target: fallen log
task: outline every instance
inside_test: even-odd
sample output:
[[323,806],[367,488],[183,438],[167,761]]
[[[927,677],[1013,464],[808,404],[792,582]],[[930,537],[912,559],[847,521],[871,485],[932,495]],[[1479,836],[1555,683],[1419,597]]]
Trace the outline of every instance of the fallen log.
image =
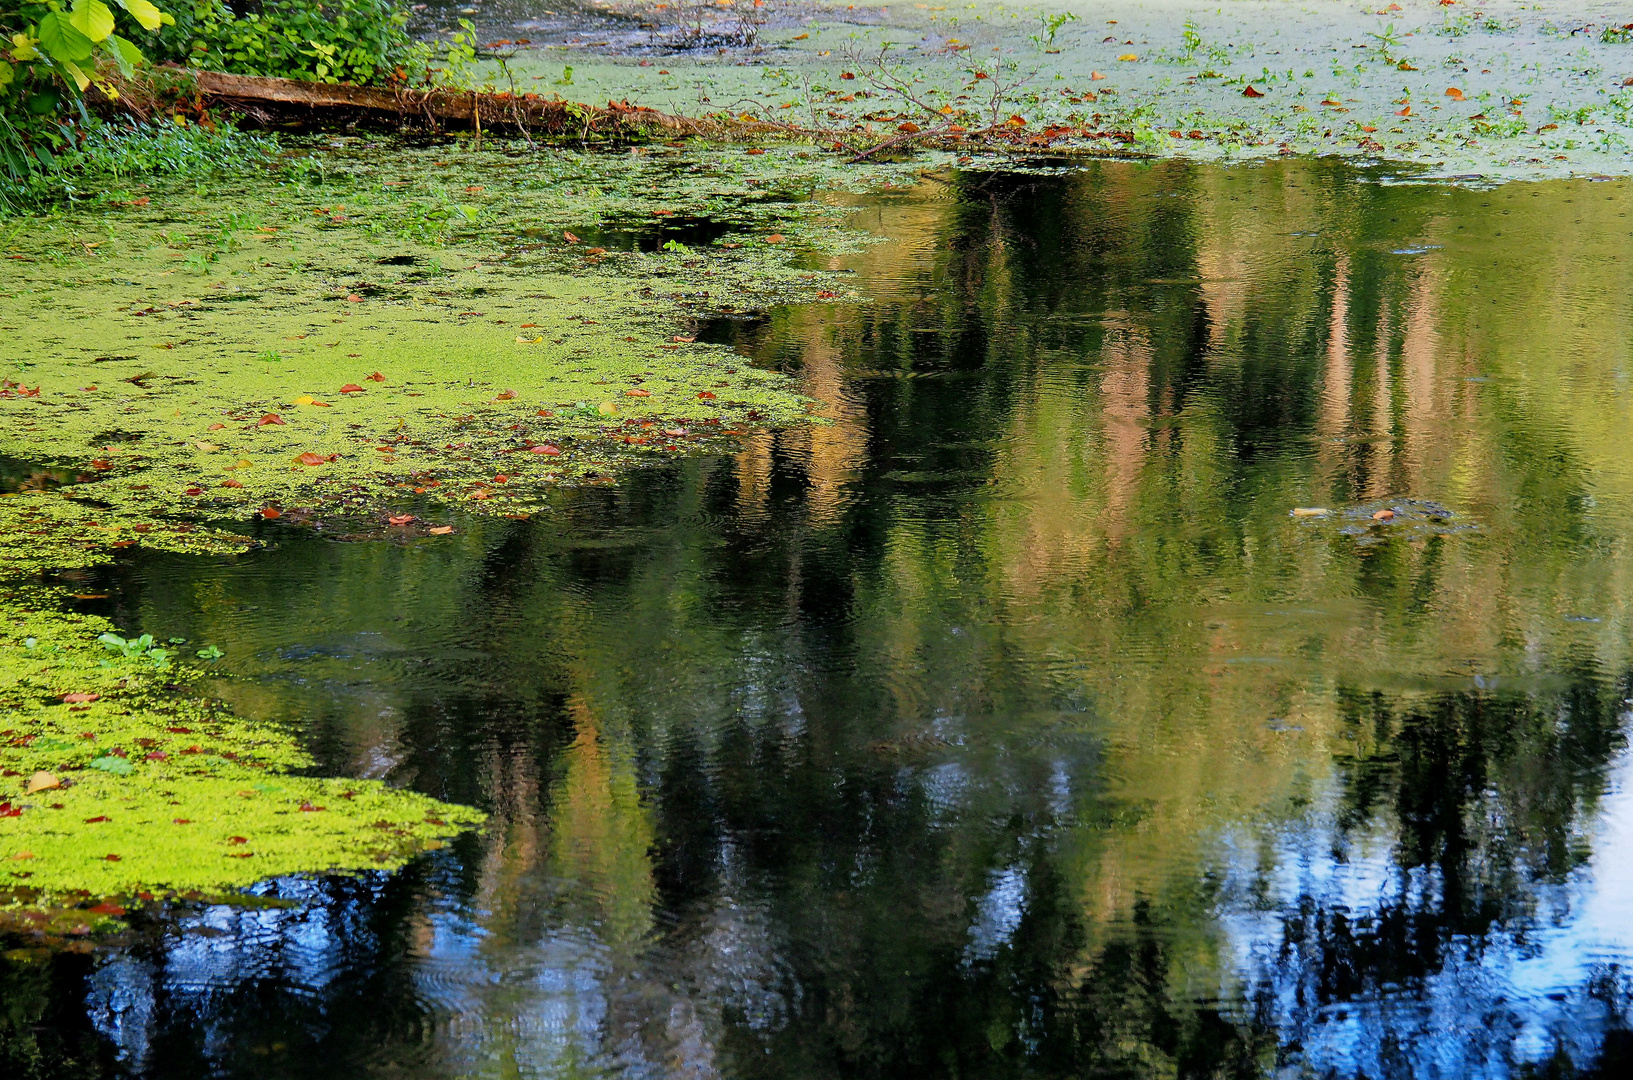
[[345,123],[384,123],[394,127],[421,126],[435,130],[449,129],[500,130],[564,137],[622,138],[648,136],[761,137],[800,133],[787,125],[725,117],[699,118],[679,116],[620,101],[594,106],[531,93],[402,87],[372,87],[316,83],[272,77],[235,75],[209,71],[189,71],[182,77],[181,94],[199,107],[233,113],[256,125],[285,127]]

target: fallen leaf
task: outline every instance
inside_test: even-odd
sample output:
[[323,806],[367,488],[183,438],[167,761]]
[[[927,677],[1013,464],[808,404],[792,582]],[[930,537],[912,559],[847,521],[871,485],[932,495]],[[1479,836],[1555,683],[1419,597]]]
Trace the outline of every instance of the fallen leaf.
[[219,423],[215,423],[208,426],[207,430],[214,431],[224,429],[226,425]]
[[505,389],[498,394],[495,400],[514,400],[519,394],[513,389]]
[[206,453],[211,453],[220,449],[219,445],[205,441],[198,441],[194,444],[199,451]]
[[36,771],[25,786],[26,793],[33,794],[40,791],[60,788],[61,784],[60,779],[52,773],[45,771]]
[[31,860],[37,857],[30,851],[25,851],[18,852],[11,857],[12,860],[21,861]]
[[1396,515],[1394,511],[1389,509],[1383,509],[1374,513],[1372,516],[1374,520],[1385,521],[1392,520]]
[[754,155],[762,155],[767,152],[762,148],[750,148],[745,151],[745,154],[753,156]]
[[556,456],[561,454],[560,449],[554,446],[548,445],[538,445],[530,448],[530,452],[536,454]]
[[328,459],[322,455],[311,452],[305,452],[298,456],[295,460],[298,464],[309,466],[313,466],[324,464]]
[[126,909],[116,904],[109,902],[104,902],[87,909],[90,913],[117,916],[121,916],[126,914]]
[[624,391],[625,396],[643,398],[647,398],[651,396],[649,391],[638,388],[634,388]]
[[1126,54],[1118,55],[1118,60],[1126,62],[1129,61],[1137,61],[1138,57],[1137,54],[1130,53]]
[[393,526],[401,526],[406,525],[412,522],[416,519],[414,515],[408,514],[402,515],[393,515],[388,517],[389,524]]
[[191,496],[198,496],[204,494],[204,489],[197,486],[191,486],[186,489],[185,490],[184,494]]
[[363,302],[363,296],[356,294],[349,294],[346,298],[347,302],[358,303]]
[[277,414],[270,413],[265,415],[257,422],[257,426],[280,425],[285,425],[285,421]]
[[238,481],[233,479],[229,479],[222,482],[219,486],[225,488],[241,489],[244,485]]
[[1251,84],[1243,90],[1242,96],[1248,98],[1263,98],[1265,94],[1256,90]]
[[766,242],[773,244],[778,244],[784,242],[785,238],[781,233],[773,233],[766,238]]
[[712,400],[716,399],[716,395],[709,391],[702,391],[697,394],[697,398],[700,400]]
[[427,529],[427,532],[431,535],[447,535],[453,532],[453,526],[438,526]]
[[1325,516],[1331,512],[1324,508],[1315,508],[1301,507],[1292,509],[1291,515],[1297,517],[1306,517]]
[[80,692],[76,692],[63,695],[61,699],[63,702],[71,704],[80,704],[92,702],[99,700],[100,695],[96,693]]
[[676,335],[672,336],[671,341],[679,343],[692,343],[696,340],[695,336]]
[[1096,71],[1091,71],[1090,76],[1091,81],[1101,81],[1108,77]]
[[1412,107],[1408,105],[1394,114],[1403,117],[1412,115]]
[[517,336],[515,340],[517,344],[529,345],[542,343],[543,339],[542,335],[533,338],[529,338],[522,336]]
[[380,382],[385,382],[385,376],[377,371],[366,377],[371,381]]
[[266,507],[261,512],[261,516],[265,519],[275,519],[281,516],[281,511],[273,507]]
[[581,243],[581,239],[573,233],[569,231],[564,231],[563,235],[566,241],[571,244],[576,244]]
[[600,247],[591,247],[584,252],[588,256],[600,255],[606,253],[607,249]]
[[354,393],[360,393],[364,392],[362,387],[354,383],[349,383],[340,388],[339,393],[345,394]]
[[1448,87],[1445,92],[1445,96],[1455,101],[1461,101],[1465,100],[1465,94],[1460,88],[1454,87]]
[[916,124],[910,121],[906,121],[899,125],[897,130],[903,133],[911,134],[920,132],[922,129]]

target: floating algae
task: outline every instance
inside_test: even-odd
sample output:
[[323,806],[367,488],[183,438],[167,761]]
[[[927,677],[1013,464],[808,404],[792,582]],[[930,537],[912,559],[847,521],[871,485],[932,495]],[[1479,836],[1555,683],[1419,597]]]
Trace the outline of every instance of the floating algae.
[[[836,277],[792,265],[795,244],[839,250],[857,237],[836,225],[839,210],[806,199],[826,174],[792,175],[793,153],[748,158],[694,153],[675,163],[541,151],[538,155],[398,148],[391,155],[327,149],[320,183],[306,157],[288,167],[295,180],[259,180],[252,210],[223,213],[189,193],[153,189],[142,206],[74,213],[13,235],[11,292],[1,294],[0,453],[99,472],[99,499],[152,512],[244,518],[270,505],[298,503],[378,507],[414,494],[506,514],[538,508],[547,485],[605,478],[651,457],[725,444],[748,427],[806,421],[810,405],[784,376],[754,368],[727,348],[694,341],[698,318],[776,302],[841,298]],[[733,222],[706,253],[671,238],[652,251],[602,249],[592,239],[661,238],[670,217]]]
[[[90,523],[88,515],[113,516],[53,494],[34,493],[0,498],[0,548],[8,574],[0,584],[0,892],[12,908],[47,909],[81,898],[146,899],[196,891],[220,893],[278,875],[394,867],[483,819],[479,812],[369,781],[294,776],[312,762],[285,731],[238,717],[188,691],[203,672],[176,663],[171,647],[125,641],[105,619],[60,611],[64,591],[19,580],[17,570],[93,566],[127,541],[176,550],[227,552],[247,548],[245,539],[207,530],[176,533],[173,527],[137,531],[142,522]],[[24,559],[18,553],[39,543],[46,555]]]

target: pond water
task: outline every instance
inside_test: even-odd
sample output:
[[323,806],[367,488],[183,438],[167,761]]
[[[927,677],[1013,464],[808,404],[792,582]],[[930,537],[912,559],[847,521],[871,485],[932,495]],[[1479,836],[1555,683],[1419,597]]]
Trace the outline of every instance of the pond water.
[[140,554],[104,571],[86,606],[129,629],[217,643],[228,653],[215,690],[242,713],[287,720],[331,773],[376,777],[491,811],[489,827],[390,876],[270,882],[290,906],[182,908],[140,919],[124,947],[0,967],[15,1075],[187,1077],[1476,1077],[1625,1073],[1633,1048],[1633,764],[1625,742],[1633,680],[1633,385],[1633,183],[1568,181],[1479,189],[1402,183],[1321,161],[1230,168],[1106,163],[1059,175],[940,173],[907,190],[853,198],[859,224],[886,239],[841,260],[870,302],[797,306],[704,328],[829,403],[829,423],[750,436],[741,451],[642,470],[615,488],[563,490],[531,521],[473,519],[445,543],[332,542],[299,527],[261,524],[268,548],[236,560]]

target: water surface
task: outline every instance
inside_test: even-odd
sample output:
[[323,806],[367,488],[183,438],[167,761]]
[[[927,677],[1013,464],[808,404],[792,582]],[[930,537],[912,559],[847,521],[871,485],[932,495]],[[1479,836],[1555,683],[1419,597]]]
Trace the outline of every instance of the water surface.
[[187,1077],[1499,1077],[1623,1073],[1630,1055],[1633,769],[1625,738],[1633,679],[1633,439],[1632,183],[1554,182],[1477,190],[1403,184],[1317,161],[1230,168],[1101,164],[1065,175],[936,174],[909,190],[856,200],[857,220],[885,240],[841,261],[871,303],[791,307],[703,332],[801,380],[830,423],[751,436],[740,453],[645,470],[617,488],[564,491],[532,521],[476,520],[450,541],[346,543],[266,522],[267,549],[231,562],[144,554],[115,566],[92,606],[130,630],[218,643],[228,654],[217,690],[243,713],[287,720],[333,773],[378,777],[490,810],[491,827],[390,877],[271,882],[289,908],[179,910],[140,923],[129,947],[88,956],[3,960],[1,1047],[13,1075]]

